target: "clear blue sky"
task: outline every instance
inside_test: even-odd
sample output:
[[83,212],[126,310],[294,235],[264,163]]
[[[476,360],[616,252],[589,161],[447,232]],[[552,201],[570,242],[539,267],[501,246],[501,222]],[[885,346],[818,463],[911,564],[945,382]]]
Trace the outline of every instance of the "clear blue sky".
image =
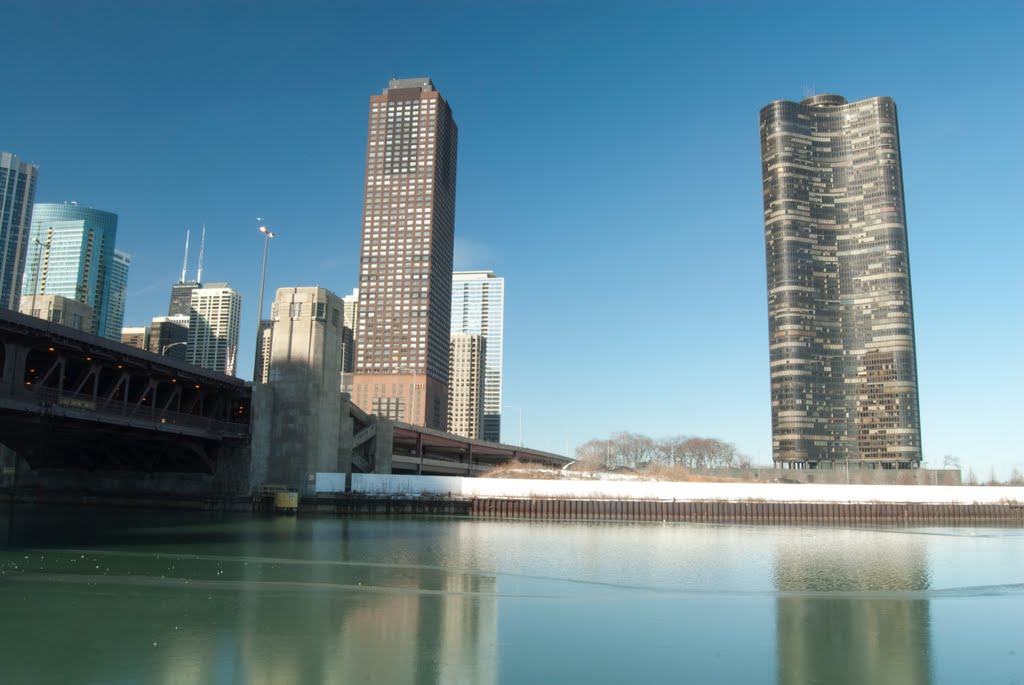
[[730,440],[760,463],[771,461],[767,329],[758,110],[773,99],[801,99],[807,91],[840,93],[851,100],[888,94],[899,106],[917,331],[923,437],[926,463],[954,453],[982,477],[1024,467],[1022,386],[1024,199],[1024,3],[569,2],[333,3],[293,2],[65,2],[0,0],[0,25],[7,61],[0,84],[0,147],[40,165],[37,202],[76,201],[120,214],[118,246],[134,255],[125,325],[140,325],[166,311],[170,284],[180,276],[185,227],[208,226],[204,281],[227,281],[244,293],[241,375],[251,376],[262,240],[254,217],[263,216],[280,236],[271,245],[266,299],[279,287],[317,284],[344,295],[356,285],[368,102],[393,77],[430,76],[451,105],[460,128],[456,268],[494,270],[506,278],[504,440],[524,443],[560,452],[619,429],[659,436],[694,433]]

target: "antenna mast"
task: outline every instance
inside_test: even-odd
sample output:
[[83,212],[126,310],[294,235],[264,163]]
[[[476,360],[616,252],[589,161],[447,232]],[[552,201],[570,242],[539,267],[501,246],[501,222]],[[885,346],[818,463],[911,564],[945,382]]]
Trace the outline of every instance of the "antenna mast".
[[201,244],[198,263],[197,279],[197,283],[201,285],[202,281],[201,279],[203,264],[203,259],[205,244],[205,224],[203,224],[201,239]]
[[186,237],[185,254],[181,278],[179,282],[183,284],[186,282],[186,274],[187,268],[188,256],[190,237],[190,231],[189,227],[186,227]]

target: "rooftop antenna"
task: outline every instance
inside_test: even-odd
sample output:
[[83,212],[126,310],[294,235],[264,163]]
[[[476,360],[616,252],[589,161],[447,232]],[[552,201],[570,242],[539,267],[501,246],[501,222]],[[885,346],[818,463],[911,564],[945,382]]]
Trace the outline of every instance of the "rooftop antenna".
[[201,237],[201,244],[198,263],[197,280],[196,282],[201,286],[202,282],[201,278],[203,265],[203,260],[205,244],[205,224],[203,224],[202,232]]
[[186,276],[188,256],[190,237],[190,230],[188,226],[186,229],[186,237],[185,254],[181,278],[179,282],[183,284],[186,282]]

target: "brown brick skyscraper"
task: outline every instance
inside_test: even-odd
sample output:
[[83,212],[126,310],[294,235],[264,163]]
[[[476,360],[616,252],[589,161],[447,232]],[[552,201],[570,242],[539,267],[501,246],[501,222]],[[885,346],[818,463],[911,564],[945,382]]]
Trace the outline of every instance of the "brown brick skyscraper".
[[393,79],[381,95],[371,96],[359,284],[359,301],[352,401],[366,412],[445,431],[447,423],[450,318],[454,241],[454,224],[458,130],[449,107],[428,78]]

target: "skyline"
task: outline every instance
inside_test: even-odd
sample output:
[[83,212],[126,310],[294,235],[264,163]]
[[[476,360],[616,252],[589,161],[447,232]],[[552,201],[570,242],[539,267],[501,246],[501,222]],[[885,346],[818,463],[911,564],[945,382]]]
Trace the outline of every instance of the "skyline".
[[[579,5],[407,8],[409,19],[435,28],[376,53],[363,29],[388,15],[385,7],[304,5],[293,12],[267,4],[131,8],[42,3],[3,9],[23,30],[11,39],[13,49],[45,48],[10,84],[32,97],[0,114],[0,148],[40,166],[36,202],[75,201],[120,215],[118,247],[134,255],[125,325],[138,325],[165,311],[169,286],[178,279],[184,226],[209,226],[204,275],[243,292],[240,375],[251,373],[261,244],[255,217],[262,215],[278,235],[270,249],[266,288],[319,284],[340,295],[355,288],[367,124],[365,102],[390,77],[430,76],[458,114],[460,143],[455,270],[495,270],[507,279],[504,375],[505,441],[522,442],[555,452],[620,429],[660,436],[685,433],[728,439],[759,464],[771,461],[763,232],[756,113],[773,99],[801,100],[806,87],[858,100],[887,94],[899,107],[917,332],[923,451],[931,467],[952,453],[984,479],[993,465],[1004,478],[1024,457],[1007,429],[1020,417],[1020,275],[1012,259],[1022,248],[1014,199],[1021,185],[1021,134],[1004,124],[1022,119],[1024,100],[1004,84],[1020,82],[1022,53],[1013,37],[1023,11],[1015,4],[988,4],[981,11],[945,6],[920,14],[914,6],[886,7],[884,25],[798,4],[777,8],[656,5],[639,14],[619,5],[579,12]],[[812,34],[818,24],[829,24],[835,43],[863,45],[861,52],[828,51],[809,63],[800,49],[766,51],[760,36]],[[669,298],[673,315],[654,313]],[[999,138],[979,138],[975,131],[999,131]],[[56,79],[64,90],[41,87]]]

